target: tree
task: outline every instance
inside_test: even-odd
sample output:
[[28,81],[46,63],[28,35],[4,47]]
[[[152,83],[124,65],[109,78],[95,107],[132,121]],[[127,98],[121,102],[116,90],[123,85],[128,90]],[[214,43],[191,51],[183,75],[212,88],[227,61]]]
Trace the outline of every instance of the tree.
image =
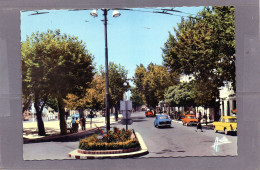
[[136,111],[137,107],[138,107],[142,106],[144,103],[144,101],[142,95],[141,96],[140,92],[138,92],[136,87],[132,87],[131,90],[131,98],[132,104]]
[[104,108],[105,88],[105,79],[98,73],[96,73],[93,78],[92,82],[90,83],[90,87],[86,89],[84,96],[81,98],[73,94],[68,94],[65,100],[64,99],[66,107],[66,108],[73,109],[75,109],[79,107],[84,108],[90,108],[95,110],[99,110]]
[[60,126],[61,134],[66,134],[66,128],[64,104],[64,100],[69,93],[81,96],[82,94],[89,85],[93,77],[93,70],[94,68],[92,64],[93,56],[88,51],[85,44],[76,37],[66,35],[66,34],[61,35],[60,30],[53,31],[49,30],[44,33],[33,33],[26,41],[22,43],[22,59],[26,67],[22,68],[29,68],[24,71],[26,76],[22,78],[29,84],[24,88],[29,88],[34,97],[34,103],[36,111],[39,131],[44,131],[44,126],[41,118],[43,107],[45,106],[49,99],[56,99],[58,104],[60,121]]
[[85,98],[87,103],[87,107],[91,108],[95,110],[99,110],[104,108],[105,102],[105,81],[104,76],[103,78],[101,74],[96,74],[93,79],[93,80],[91,84],[91,88],[90,88],[86,90],[86,94]]
[[165,102],[170,104],[172,106],[179,106],[177,107],[186,106],[193,106],[195,105],[196,93],[193,83],[181,83],[179,84],[174,86],[170,86],[165,94]]
[[196,19],[191,18],[186,20],[182,19],[181,23],[178,25],[178,29],[174,28],[176,35],[176,37],[170,33],[169,37],[163,49],[163,58],[165,66],[179,73],[183,73],[188,75],[192,74],[195,79],[195,86],[198,93],[197,103],[205,105],[215,105],[214,102],[219,96],[219,88],[227,82],[231,82],[235,90],[235,54],[234,21],[234,7],[214,7],[212,8],[206,8],[200,12]]
[[[128,81],[129,81],[127,77],[128,72],[125,68],[123,65],[122,67],[119,63],[118,65],[112,62],[110,62],[109,65],[109,75],[108,73],[109,81],[109,92],[110,96],[109,100],[110,104],[110,107],[114,107],[113,106],[116,108],[116,112],[117,114],[120,104],[120,100],[124,99],[123,98],[124,93],[130,88]],[[105,72],[103,70],[102,74],[104,78],[105,76]],[[126,82],[126,86],[125,84]]]
[[174,85],[177,81],[178,75],[174,73],[170,73],[167,68],[167,67],[162,66],[151,63],[148,66],[146,70],[143,66],[137,66],[136,72],[135,73],[134,82],[136,86],[136,90],[139,94],[139,96],[142,96],[147,105],[154,107],[162,100],[164,99],[164,95],[165,91],[169,86]]
[[[66,107],[69,108],[74,109],[78,107],[85,108],[90,108],[95,110],[99,110],[104,108],[105,106],[105,74],[104,69],[101,65],[99,72],[95,74],[89,88],[87,88],[84,94],[84,96],[80,97],[76,95],[70,94],[67,95],[67,99],[65,101]],[[120,64],[118,65],[110,61],[109,66],[109,80],[110,108],[115,107],[117,112],[120,102],[123,98],[123,94],[130,88],[129,84],[125,86],[124,83],[128,81],[127,76],[127,70],[122,66]]]

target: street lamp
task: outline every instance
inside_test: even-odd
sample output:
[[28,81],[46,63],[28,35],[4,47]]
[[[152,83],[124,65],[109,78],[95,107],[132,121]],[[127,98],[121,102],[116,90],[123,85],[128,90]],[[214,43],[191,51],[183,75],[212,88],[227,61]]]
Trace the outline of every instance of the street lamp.
[[[110,129],[110,118],[109,101],[109,89],[108,72],[108,55],[107,38],[107,12],[110,10],[108,9],[101,9],[103,12],[104,20],[104,24],[105,42],[105,96],[106,114],[106,127],[107,133]],[[97,10],[95,8],[90,14],[91,16],[96,17],[98,16]],[[114,10],[112,16],[115,17],[119,17],[121,14],[116,10]]]

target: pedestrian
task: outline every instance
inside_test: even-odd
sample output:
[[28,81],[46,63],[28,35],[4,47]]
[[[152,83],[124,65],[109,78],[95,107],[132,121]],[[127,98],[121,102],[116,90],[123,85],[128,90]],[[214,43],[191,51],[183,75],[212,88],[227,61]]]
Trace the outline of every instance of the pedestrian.
[[85,130],[85,124],[86,122],[85,117],[82,117],[81,120],[81,126],[82,130]]
[[199,130],[200,128],[201,132],[203,132],[201,123],[199,121],[197,124],[197,128],[196,133],[198,129]]
[[71,120],[72,126],[72,133],[76,132],[75,131],[76,122],[74,117],[72,117],[72,122]]
[[75,132],[78,132],[79,122],[78,117],[76,117],[75,124],[76,124],[75,127]]

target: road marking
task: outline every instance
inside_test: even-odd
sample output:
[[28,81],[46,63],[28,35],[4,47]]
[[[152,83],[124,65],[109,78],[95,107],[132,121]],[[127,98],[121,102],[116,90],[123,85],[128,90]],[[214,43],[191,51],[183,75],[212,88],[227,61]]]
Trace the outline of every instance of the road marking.
[[220,147],[219,146],[223,144],[225,144],[232,143],[232,142],[228,140],[224,135],[222,138],[216,137],[215,141],[212,147],[213,147],[213,148],[215,152],[219,152]]

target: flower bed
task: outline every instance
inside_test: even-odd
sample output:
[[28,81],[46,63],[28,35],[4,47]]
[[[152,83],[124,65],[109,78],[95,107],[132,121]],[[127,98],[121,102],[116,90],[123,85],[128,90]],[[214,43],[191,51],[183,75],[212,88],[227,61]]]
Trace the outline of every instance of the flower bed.
[[133,132],[129,130],[124,130],[126,129],[119,130],[119,129],[115,127],[113,131],[108,131],[108,133],[107,134],[103,134],[103,133],[100,129],[102,136],[97,136],[99,135],[95,134],[87,138],[80,140],[79,147],[79,149],[86,150],[124,150],[120,152],[124,152],[128,149],[134,148],[138,148],[140,147],[139,140],[138,142],[137,138],[133,137]]

